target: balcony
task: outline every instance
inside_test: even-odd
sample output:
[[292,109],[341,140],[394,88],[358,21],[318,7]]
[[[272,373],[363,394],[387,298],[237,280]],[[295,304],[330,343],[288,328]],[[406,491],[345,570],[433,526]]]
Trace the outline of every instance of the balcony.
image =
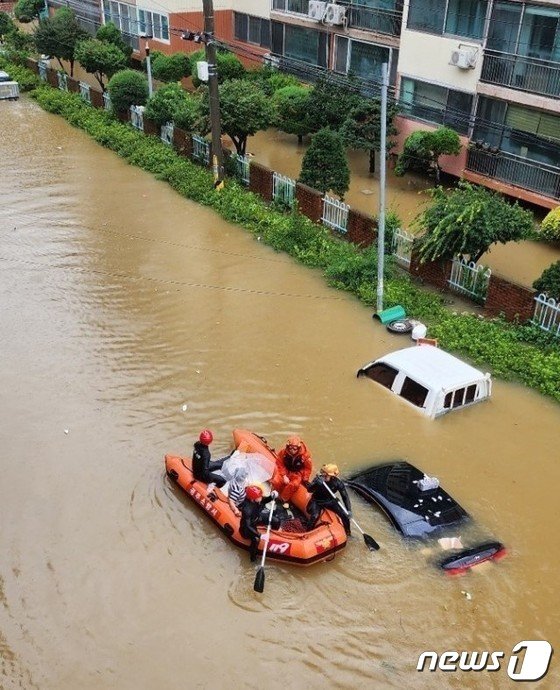
[[348,24],[349,28],[356,28],[383,34],[396,36],[400,36],[402,21],[402,3],[396,3],[401,9],[390,10],[370,7],[356,3],[343,2],[348,6]]
[[528,57],[486,50],[484,54],[484,60],[482,68],[481,81],[541,95],[558,98],[560,97],[560,63]]
[[529,160],[516,155],[505,152],[482,148],[471,148],[468,152],[466,169],[471,171],[555,199],[560,199],[560,168]]

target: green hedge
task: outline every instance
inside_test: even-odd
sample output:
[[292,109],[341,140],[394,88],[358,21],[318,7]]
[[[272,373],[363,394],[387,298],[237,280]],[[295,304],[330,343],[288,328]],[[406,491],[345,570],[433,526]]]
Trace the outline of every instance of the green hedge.
[[[107,113],[84,104],[78,95],[60,91],[43,85],[32,95],[46,111],[62,115],[73,125],[84,130],[100,143],[116,152],[130,163],[147,170],[168,183],[184,197],[213,208],[224,219],[242,226],[279,251],[285,251],[307,266],[321,269],[329,284],[357,295],[365,304],[374,305],[376,294],[376,252],[373,247],[364,251],[334,236],[325,228],[315,224],[297,212],[284,214],[267,205],[260,197],[248,191],[231,179],[220,193],[213,189],[211,173],[180,156],[156,138],[147,136],[114,119]],[[445,349],[461,353],[504,379],[518,379],[533,388],[560,401],[560,350],[558,342],[535,327],[510,324],[498,319],[486,319],[467,313],[452,313],[445,308],[440,297],[420,288],[407,276],[395,271],[389,258],[385,282],[385,304],[402,304],[408,313],[430,325],[430,335],[438,338]]]

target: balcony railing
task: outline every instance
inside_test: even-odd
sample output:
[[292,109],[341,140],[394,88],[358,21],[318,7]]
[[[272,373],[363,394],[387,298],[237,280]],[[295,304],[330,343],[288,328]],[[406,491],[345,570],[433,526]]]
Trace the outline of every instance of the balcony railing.
[[348,24],[350,28],[357,28],[388,35],[400,36],[402,20],[402,5],[400,10],[390,10],[379,8],[374,8],[356,3],[342,2],[349,7],[347,12],[348,20]]
[[538,94],[560,98],[560,63],[522,56],[486,50],[484,56],[484,60],[482,68],[481,80],[489,83],[507,86],[516,89]]
[[534,161],[527,160],[519,156],[501,151],[493,152],[482,149],[473,148],[468,151],[467,164],[467,169],[491,178],[556,199],[560,199],[560,167],[556,167]]

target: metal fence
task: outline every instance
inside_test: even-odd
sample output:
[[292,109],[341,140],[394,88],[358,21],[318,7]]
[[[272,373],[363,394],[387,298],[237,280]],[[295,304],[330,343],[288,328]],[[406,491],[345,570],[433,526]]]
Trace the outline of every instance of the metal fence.
[[474,262],[468,262],[462,259],[455,258],[452,263],[451,274],[448,280],[449,286],[461,293],[470,295],[476,301],[484,303],[487,296],[489,282],[491,274],[491,269],[478,265]]
[[250,161],[249,157],[238,154],[233,154],[233,158],[235,163],[237,176],[241,180],[244,185],[249,185],[250,179]]
[[110,95],[107,91],[103,92],[103,105],[105,110],[107,111],[111,111],[112,109],[112,105]]
[[468,150],[467,163],[467,169],[498,180],[560,200],[560,168],[542,163],[537,163],[515,155],[501,151],[493,152],[482,149],[472,148]]
[[43,60],[39,60],[38,63],[39,77],[42,81],[46,81],[47,80],[47,76],[48,62]]
[[57,80],[59,90],[68,91],[67,78],[67,74],[64,72],[59,71],[58,73],[57,71]]
[[560,97],[560,63],[523,56],[486,50],[482,67],[481,80],[490,83],[508,86],[512,88],[539,94],[556,97]]
[[349,206],[343,202],[326,194],[323,199],[322,223],[325,225],[342,233],[347,233]]
[[393,234],[392,243],[392,253],[396,258],[398,263],[408,268],[410,267],[414,238],[414,236],[406,231],[398,228]]
[[171,121],[161,126],[160,135],[160,139],[166,144],[171,145],[173,144],[174,130],[174,125]]
[[273,174],[273,200],[278,203],[287,207],[291,207],[294,203],[295,197],[296,181],[288,177],[275,172]]
[[130,107],[130,121],[133,127],[141,131],[144,131],[143,114],[144,110],[144,106],[134,105]]
[[542,293],[535,297],[535,309],[531,322],[546,331],[560,338],[560,302],[552,298],[548,298],[546,294]]
[[[402,20],[402,8],[399,10],[392,10],[369,7],[364,3],[351,3],[348,9],[349,17],[349,27],[365,29],[369,31],[391,35],[400,36]],[[349,4],[345,2],[342,4]]]
[[194,134],[192,135],[193,151],[193,158],[207,165],[209,164],[210,158],[210,143],[205,139],[198,135]]
[[91,100],[90,85],[84,82],[80,81],[79,83],[80,91],[80,95],[83,100],[88,103],[91,104]]

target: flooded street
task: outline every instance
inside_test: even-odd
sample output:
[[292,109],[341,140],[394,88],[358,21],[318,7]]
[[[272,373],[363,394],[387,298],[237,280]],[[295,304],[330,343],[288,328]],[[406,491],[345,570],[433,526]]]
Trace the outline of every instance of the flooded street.
[[[0,104],[0,152],[3,172],[0,189],[0,431],[1,465],[0,502],[0,688],[60,690],[219,688],[357,688],[512,687],[504,666],[497,673],[418,673],[417,656],[425,650],[505,651],[506,659],[520,640],[548,640],[557,651],[546,679],[532,687],[559,688],[558,506],[560,406],[523,387],[496,381],[492,400],[433,422],[355,373],[360,365],[410,341],[388,333],[356,299],[326,287],[322,277],[272,250],[97,145],[84,134],[25,98]],[[231,448],[231,429],[242,426],[264,435],[278,448],[291,432],[304,436],[316,463],[338,462],[344,473],[377,462],[404,457],[433,476],[470,512],[483,533],[505,542],[510,556],[461,578],[445,578],[422,547],[405,544],[383,516],[353,495],[355,518],[382,546],[371,554],[357,534],[334,561],[305,569],[270,563],[262,596],[253,591],[255,568],[164,476],[163,457],[166,452],[189,454],[198,431],[207,425],[214,431],[216,458]]]

